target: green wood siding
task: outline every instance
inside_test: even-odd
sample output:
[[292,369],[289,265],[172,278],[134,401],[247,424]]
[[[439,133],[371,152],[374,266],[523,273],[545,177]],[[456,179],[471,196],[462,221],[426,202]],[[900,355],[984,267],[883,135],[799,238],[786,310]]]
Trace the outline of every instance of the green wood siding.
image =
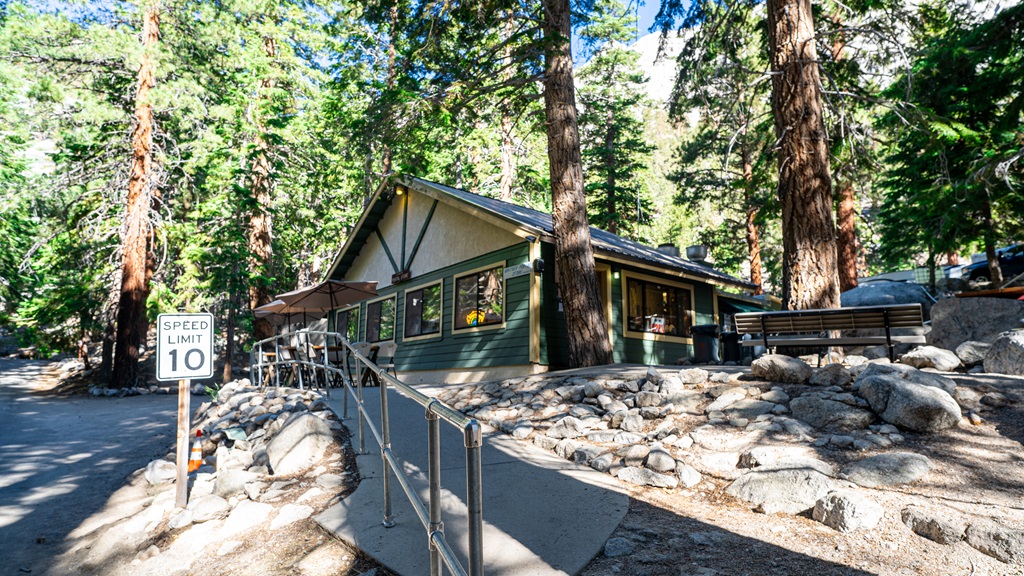
[[[452,330],[454,279],[466,272],[502,262],[507,267],[526,262],[530,253],[526,242],[459,263],[455,265],[413,278],[407,282],[381,289],[380,296],[397,294],[396,321],[396,339],[398,349],[395,361],[398,372],[455,368],[477,368],[529,364],[529,275],[505,280],[505,327],[466,332]],[[441,336],[434,338],[404,341],[405,289],[417,289],[439,279],[443,279]],[[365,303],[360,316],[361,334],[365,336]]]
[[540,329],[540,364],[549,366],[554,369],[568,366],[568,337],[565,325],[564,312],[559,311],[558,307],[557,286],[555,276],[555,253],[553,244],[541,243],[541,257],[546,263],[544,272],[541,276]]

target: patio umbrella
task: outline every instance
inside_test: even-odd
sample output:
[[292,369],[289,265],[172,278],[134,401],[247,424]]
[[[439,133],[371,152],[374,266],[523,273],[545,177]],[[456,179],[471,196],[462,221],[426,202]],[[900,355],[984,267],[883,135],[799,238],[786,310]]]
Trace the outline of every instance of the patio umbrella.
[[274,301],[254,309],[254,315],[258,318],[264,318],[274,325],[290,324],[294,318],[301,317],[303,326],[309,320],[314,320],[322,318],[330,311],[326,308],[303,308],[290,306],[280,299]]
[[376,281],[349,281],[327,280],[318,284],[277,295],[277,298],[289,306],[298,309],[307,308],[331,310],[360,302],[376,295]]

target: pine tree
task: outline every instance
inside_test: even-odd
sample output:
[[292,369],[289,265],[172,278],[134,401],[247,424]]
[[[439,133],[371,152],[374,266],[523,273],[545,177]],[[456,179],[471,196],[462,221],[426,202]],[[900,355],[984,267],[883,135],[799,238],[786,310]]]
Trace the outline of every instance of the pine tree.
[[632,38],[636,19],[618,0],[601,0],[595,3],[595,14],[591,23],[580,32],[581,40],[600,46],[596,53],[580,72],[580,102],[582,111],[580,117],[582,155],[587,184],[586,189],[591,223],[610,232],[634,239],[641,239],[641,226],[646,222],[652,206],[641,174],[653,149],[645,140],[643,110],[650,105],[644,94],[645,77],[638,67],[639,54],[624,45]]

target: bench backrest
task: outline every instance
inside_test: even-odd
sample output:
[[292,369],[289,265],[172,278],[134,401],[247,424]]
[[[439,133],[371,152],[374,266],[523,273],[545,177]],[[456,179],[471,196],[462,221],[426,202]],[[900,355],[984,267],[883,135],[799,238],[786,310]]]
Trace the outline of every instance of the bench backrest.
[[738,334],[776,333],[797,333],[856,329],[918,327],[923,326],[923,316],[921,304],[902,304],[900,305],[856,307],[750,313],[739,313],[734,316]]

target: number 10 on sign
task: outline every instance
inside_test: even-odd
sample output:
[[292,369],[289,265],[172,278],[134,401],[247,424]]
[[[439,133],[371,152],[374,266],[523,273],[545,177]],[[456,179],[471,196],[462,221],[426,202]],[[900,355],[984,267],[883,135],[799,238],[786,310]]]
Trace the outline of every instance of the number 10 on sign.
[[204,379],[213,377],[213,316],[207,313],[198,314],[162,314],[158,316],[157,367],[157,379],[163,381],[189,379]]

